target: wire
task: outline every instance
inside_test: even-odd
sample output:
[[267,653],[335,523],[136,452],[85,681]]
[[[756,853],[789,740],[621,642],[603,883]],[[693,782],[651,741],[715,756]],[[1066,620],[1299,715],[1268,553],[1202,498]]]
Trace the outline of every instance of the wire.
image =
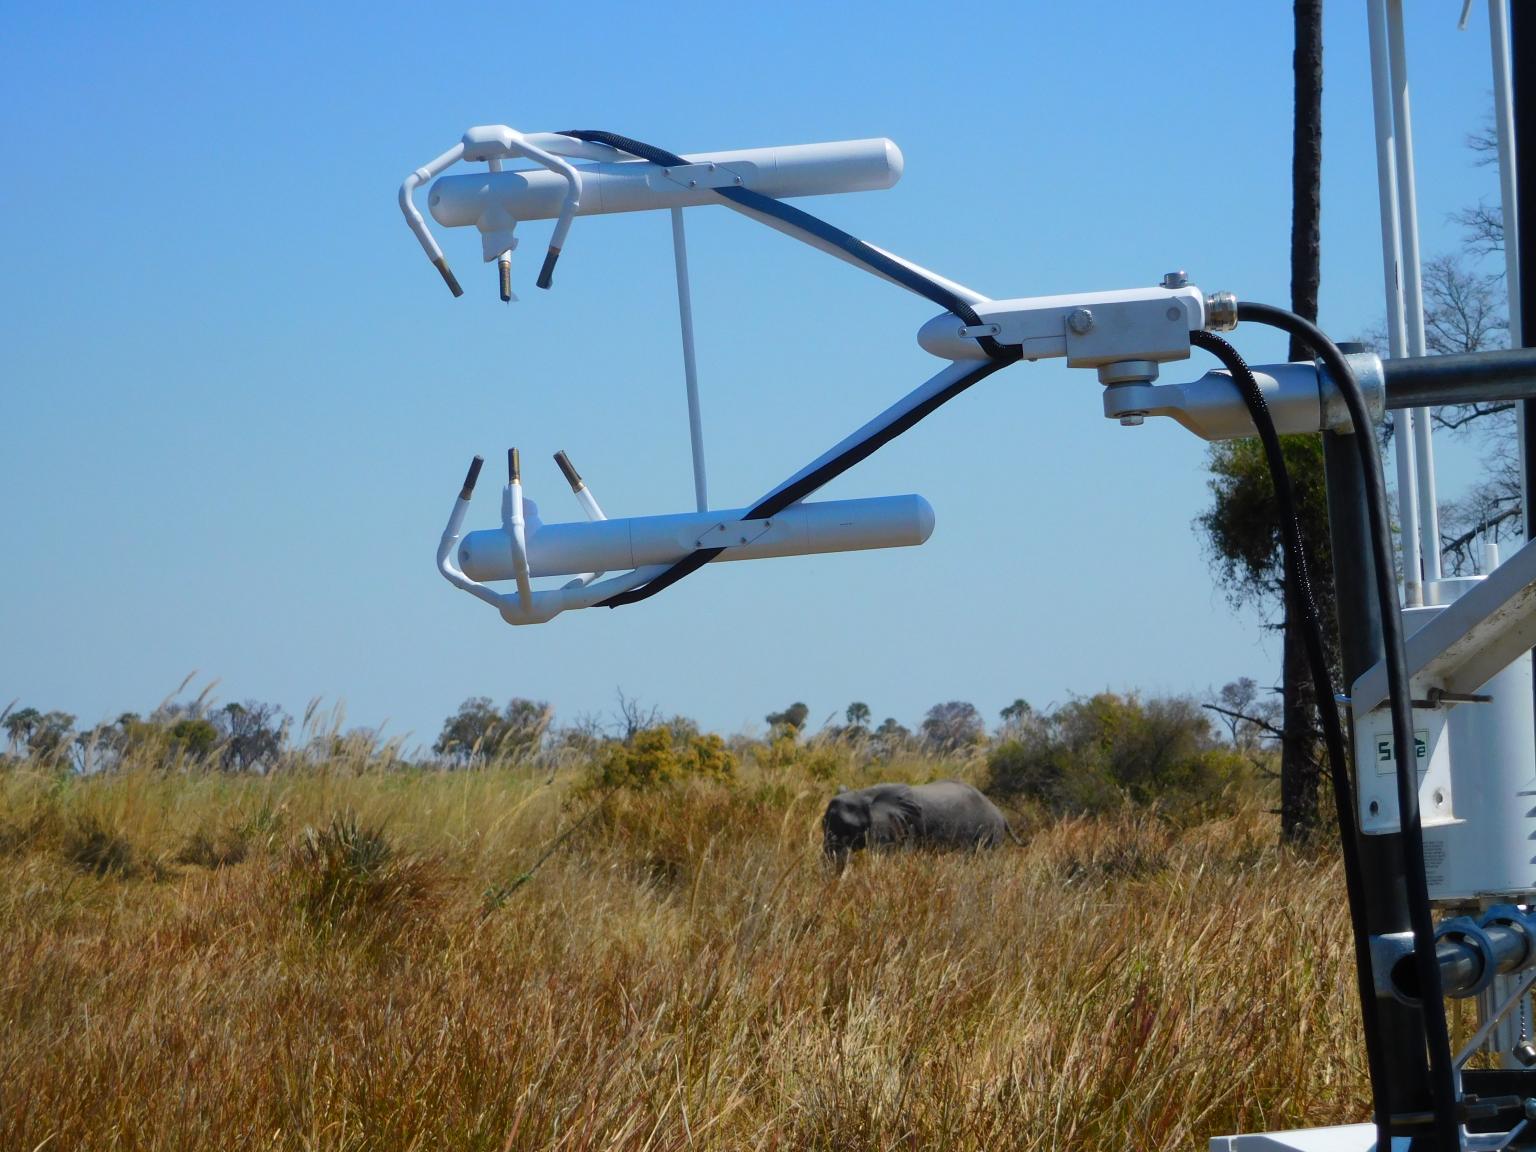
[[[750,189],[731,186],[711,189],[717,196],[762,215],[773,217],[840,249],[879,275],[886,276],[960,317],[968,326],[981,326],[982,320],[970,303],[939,282],[897,261],[858,238],[802,210]],[[746,512],[743,521],[774,516],[848,470],[981,379],[1022,357],[1019,347],[1001,345],[992,336],[976,337],[989,359],[926,401],[785,488],[775,491]],[[698,549],[643,586],[600,601],[601,606],[616,608],[645,600],[708,564],[725,550],[721,548]],[[690,162],[675,153],[614,133],[598,130],[568,130],[559,134],[617,149],[662,167],[684,167]]]
[[[710,189],[716,196],[758,213],[778,219],[840,249],[873,271],[895,281],[960,317],[968,326],[979,326],[983,322],[970,303],[937,281],[879,251],[858,238],[803,210],[746,187],[727,186]],[[614,148],[663,167],[685,167],[690,163],[686,158],[661,148],[619,134],[598,130],[567,130],[559,134]],[[1019,359],[1017,349],[1006,348],[990,336],[979,336],[977,342],[990,358],[1010,360]]]
[[1429,1061],[1435,1127],[1439,1145],[1446,1152],[1460,1149],[1460,1128],[1456,1109],[1458,1097],[1426,879],[1413,730],[1412,706],[1384,480],[1371,418],[1352,368],[1337,346],[1315,325],[1288,310],[1241,300],[1237,306],[1238,319],[1279,328],[1307,347],[1321,360],[1346,402],[1354,429],[1363,475],[1388,683],[1407,900]]
[[1363,876],[1345,741],[1325,649],[1323,623],[1314,595],[1305,542],[1281,442],[1262,391],[1249,365],[1231,344],[1218,335],[1201,330],[1190,333],[1191,344],[1215,355],[1231,374],[1258,431],[1279,506],[1282,543],[1289,577],[1285,583],[1292,596],[1292,608],[1299,616],[1328,758],[1336,817],[1339,828],[1363,1026],[1367,1039],[1367,1057],[1380,1148],[1389,1148],[1384,1074],[1377,1030],[1377,1007],[1373,981]]

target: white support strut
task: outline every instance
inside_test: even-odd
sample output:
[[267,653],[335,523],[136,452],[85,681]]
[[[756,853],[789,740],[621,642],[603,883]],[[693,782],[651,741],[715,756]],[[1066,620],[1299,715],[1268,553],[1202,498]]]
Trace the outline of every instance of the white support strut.
[[683,209],[679,206],[670,209],[678,300],[696,504],[697,510],[704,513],[708,508],[707,483],[698,385],[693,322]]

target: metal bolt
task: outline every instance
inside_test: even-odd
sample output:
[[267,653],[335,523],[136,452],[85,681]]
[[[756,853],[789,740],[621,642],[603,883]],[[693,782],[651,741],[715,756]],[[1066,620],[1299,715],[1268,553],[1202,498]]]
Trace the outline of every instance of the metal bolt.
[[1162,279],[1161,286],[1166,289],[1178,289],[1188,286],[1188,277],[1184,269],[1165,273]]
[[696,179],[691,179],[689,182],[689,188],[696,188],[698,183]]
[[1130,413],[1120,416],[1119,421],[1122,426],[1130,427],[1141,426],[1144,422],[1145,417],[1143,413]]
[[1078,308],[1069,313],[1067,320],[1067,325],[1072,332],[1079,335],[1085,334],[1093,328],[1094,322],[1092,311],[1086,308]]
[[734,183],[738,186],[743,184],[743,178],[737,175],[734,179]]
[[664,176],[670,177],[670,168],[664,168],[663,171]]

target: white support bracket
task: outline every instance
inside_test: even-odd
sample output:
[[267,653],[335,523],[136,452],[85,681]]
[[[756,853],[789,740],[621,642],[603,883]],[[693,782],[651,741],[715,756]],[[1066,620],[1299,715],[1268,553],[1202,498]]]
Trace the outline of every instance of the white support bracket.
[[[1405,643],[1412,695],[1416,700],[1439,698],[1450,702],[1471,696],[1510,663],[1536,646],[1536,544],[1527,544],[1408,639]],[[1355,716],[1362,716],[1385,703],[1388,697],[1385,662],[1379,662],[1356,680],[1350,697]]]

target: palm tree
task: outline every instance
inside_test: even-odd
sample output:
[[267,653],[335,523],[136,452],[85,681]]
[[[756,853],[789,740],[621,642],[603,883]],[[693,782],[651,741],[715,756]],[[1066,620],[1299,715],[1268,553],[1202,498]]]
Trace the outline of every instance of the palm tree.
[[22,746],[28,743],[42,719],[42,715],[37,709],[28,707],[12,712],[5,716],[4,727],[12,753],[18,752]]

